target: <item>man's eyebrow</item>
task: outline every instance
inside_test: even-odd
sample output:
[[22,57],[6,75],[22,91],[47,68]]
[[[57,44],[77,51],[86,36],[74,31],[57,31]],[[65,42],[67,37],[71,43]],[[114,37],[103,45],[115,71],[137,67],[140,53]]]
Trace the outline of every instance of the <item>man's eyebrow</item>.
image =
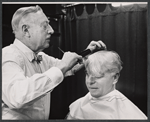
[[50,21],[48,20],[41,22],[40,26],[41,25],[42,25],[46,23],[49,24]]

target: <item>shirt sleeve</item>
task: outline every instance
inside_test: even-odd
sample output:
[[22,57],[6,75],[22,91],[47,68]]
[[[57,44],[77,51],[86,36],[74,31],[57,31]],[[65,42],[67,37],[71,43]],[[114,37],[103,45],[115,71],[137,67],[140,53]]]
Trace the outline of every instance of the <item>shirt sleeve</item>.
[[56,67],[52,67],[48,70],[42,74],[36,74],[30,77],[25,76],[23,69],[15,62],[11,61],[6,61],[2,66],[2,94],[3,92],[2,98],[3,100],[9,107],[14,108],[20,108],[24,106],[25,104],[30,103],[35,100],[44,96],[51,90],[61,83],[63,79],[63,75],[61,71]]
[[[51,65],[55,66],[59,65],[57,64],[61,62],[61,60],[60,59],[52,57],[42,52],[38,53],[42,55],[43,58],[44,56],[44,59],[48,60],[46,61],[47,63],[45,64],[49,64],[51,67]],[[74,69],[76,70],[78,68],[73,68],[72,69],[66,72],[64,76],[65,77],[71,76],[75,74],[75,73]]]

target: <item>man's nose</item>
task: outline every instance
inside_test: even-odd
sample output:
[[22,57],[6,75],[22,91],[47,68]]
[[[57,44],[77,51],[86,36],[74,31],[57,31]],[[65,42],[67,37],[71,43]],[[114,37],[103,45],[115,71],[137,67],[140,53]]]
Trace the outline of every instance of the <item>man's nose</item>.
[[53,34],[54,32],[53,28],[49,25],[48,26],[48,33]]

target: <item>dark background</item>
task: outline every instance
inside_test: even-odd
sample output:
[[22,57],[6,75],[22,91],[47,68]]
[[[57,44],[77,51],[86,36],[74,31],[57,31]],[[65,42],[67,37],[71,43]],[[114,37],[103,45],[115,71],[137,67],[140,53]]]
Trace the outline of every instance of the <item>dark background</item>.
[[[108,50],[113,50],[117,52],[120,56],[123,62],[123,69],[118,83],[117,84],[117,89],[121,91],[125,95],[143,111],[147,116],[147,10],[145,6],[137,5],[128,6],[115,8],[110,5],[102,4],[97,4],[97,7],[93,4],[89,4],[83,5],[84,4],[77,5],[73,7],[62,7],[66,5],[56,4],[40,4],[39,6],[43,9],[44,13],[52,19],[50,23],[53,28],[55,32],[51,39],[51,46],[43,51],[48,54],[57,58],[61,58],[62,54],[56,47],[58,46],[65,51],[71,51],[79,53],[81,51],[85,49],[91,40],[102,40],[107,46]],[[64,119],[69,110],[69,105],[74,101],[80,97],[84,96],[88,91],[85,85],[85,78],[84,69],[81,69],[76,75],[65,78],[63,82],[53,90],[52,94],[51,105],[51,110],[50,119]],[[2,4],[2,47],[6,46],[14,42],[14,35],[12,34],[11,23],[11,19],[15,11],[19,8],[23,6],[30,6],[30,4]]]

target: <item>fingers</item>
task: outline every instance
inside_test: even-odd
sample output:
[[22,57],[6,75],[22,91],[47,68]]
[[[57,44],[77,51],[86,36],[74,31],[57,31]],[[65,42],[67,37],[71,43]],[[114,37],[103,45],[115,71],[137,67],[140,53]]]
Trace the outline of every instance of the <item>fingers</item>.
[[92,42],[88,45],[87,49],[89,49],[93,52],[97,50],[106,50],[106,45],[100,40],[98,41],[90,41]]
[[91,41],[90,45],[95,47],[95,46],[99,49],[106,49],[106,45],[100,40],[98,41]]
[[79,55],[75,53],[71,53],[74,55],[74,60],[75,64],[80,63],[82,63],[82,56]]
[[98,42],[101,46],[102,47],[105,49],[107,48],[105,44],[101,41],[98,41]]
[[82,56],[78,55],[77,53],[68,51],[69,52],[65,52],[63,58],[64,60],[65,58],[66,62],[69,62],[67,63],[72,62],[72,64],[76,64],[82,61]]
[[77,61],[75,61],[77,65],[77,63],[82,63],[82,56],[79,55],[75,53],[74,54],[76,58],[75,60]]
[[63,73],[64,74],[71,69],[78,63],[80,63],[78,62],[82,60],[82,56],[79,55],[73,52],[65,52],[62,58],[62,59],[57,65],[58,68],[61,69],[61,70]]

